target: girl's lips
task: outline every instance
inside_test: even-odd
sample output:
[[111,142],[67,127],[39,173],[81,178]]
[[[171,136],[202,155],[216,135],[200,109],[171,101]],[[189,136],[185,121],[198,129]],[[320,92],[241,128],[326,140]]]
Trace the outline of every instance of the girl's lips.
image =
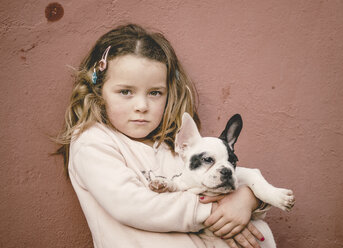
[[137,120],[131,120],[131,122],[138,124],[144,124],[148,123],[148,121],[141,119]]

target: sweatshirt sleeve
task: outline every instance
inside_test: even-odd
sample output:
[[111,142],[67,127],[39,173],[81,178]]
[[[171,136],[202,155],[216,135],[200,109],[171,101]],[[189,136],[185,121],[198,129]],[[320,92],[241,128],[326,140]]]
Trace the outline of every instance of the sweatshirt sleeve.
[[156,193],[147,188],[138,178],[138,177],[131,169],[126,166],[124,158],[118,150],[110,143],[88,142],[82,145],[72,156],[73,169],[69,169],[79,185],[90,193],[102,208],[112,217],[123,224],[148,231],[163,232],[169,232],[173,231],[182,232],[196,232],[203,228],[203,223],[210,214],[211,210],[212,204],[203,204],[199,203],[198,196],[188,192]]

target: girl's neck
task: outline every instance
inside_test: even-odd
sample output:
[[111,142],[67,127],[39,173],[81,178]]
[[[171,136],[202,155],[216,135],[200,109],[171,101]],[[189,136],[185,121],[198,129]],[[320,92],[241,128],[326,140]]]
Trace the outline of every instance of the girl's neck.
[[153,146],[155,142],[153,140],[149,139],[143,139],[145,138],[139,139],[131,138],[131,139],[145,144],[151,147],[153,147]]
[[[146,138],[133,138],[123,133],[122,134],[124,135],[130,139],[135,141],[143,143],[151,147],[153,147],[154,143],[155,143],[152,139]],[[114,130],[115,130],[121,133],[120,131],[118,131],[110,122],[109,127],[112,128]]]

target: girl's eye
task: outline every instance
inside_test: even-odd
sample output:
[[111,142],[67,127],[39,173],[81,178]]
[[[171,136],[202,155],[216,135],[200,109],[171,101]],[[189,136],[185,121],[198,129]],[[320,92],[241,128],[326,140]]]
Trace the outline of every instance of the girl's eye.
[[149,95],[155,96],[162,95],[162,92],[160,91],[153,91],[149,93],[151,94]]
[[130,90],[129,90],[120,90],[120,94],[122,95],[126,95],[124,96],[129,95],[132,93]]

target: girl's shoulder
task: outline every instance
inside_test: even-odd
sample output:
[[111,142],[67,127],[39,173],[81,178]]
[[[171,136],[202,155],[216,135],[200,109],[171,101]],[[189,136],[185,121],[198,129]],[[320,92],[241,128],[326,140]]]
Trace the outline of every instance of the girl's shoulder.
[[119,133],[103,124],[97,123],[95,123],[95,124],[85,130],[81,133],[75,136],[71,143],[71,147],[77,147],[94,144],[109,144],[112,146],[116,144],[119,140]]

